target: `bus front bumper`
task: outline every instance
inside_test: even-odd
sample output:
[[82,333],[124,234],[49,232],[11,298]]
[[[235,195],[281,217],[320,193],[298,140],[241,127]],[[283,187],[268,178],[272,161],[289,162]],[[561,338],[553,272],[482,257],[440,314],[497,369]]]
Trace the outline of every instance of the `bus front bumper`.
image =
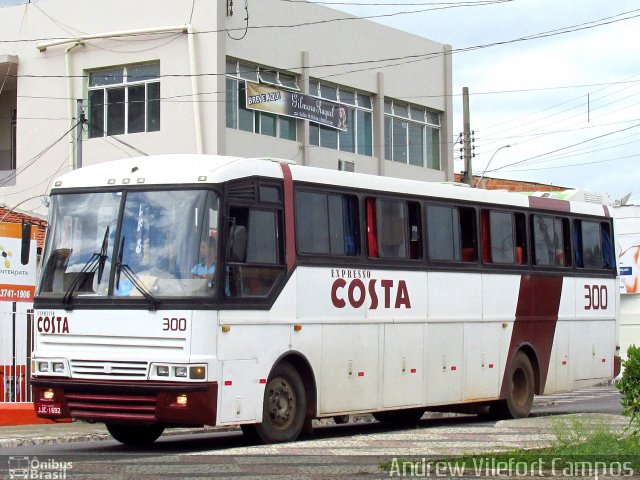
[[217,382],[205,383],[101,381],[37,377],[31,380],[35,410],[38,417],[59,420],[72,418],[90,421],[118,424],[160,424],[178,426],[215,425],[218,388]]

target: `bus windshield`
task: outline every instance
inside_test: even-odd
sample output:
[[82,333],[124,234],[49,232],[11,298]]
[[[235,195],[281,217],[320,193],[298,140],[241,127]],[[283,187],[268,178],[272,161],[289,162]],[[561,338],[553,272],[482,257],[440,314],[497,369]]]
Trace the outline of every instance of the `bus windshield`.
[[144,297],[151,300],[161,297],[214,296],[218,238],[218,198],[214,192],[198,190],[143,191],[133,190],[92,193],[53,194],[50,210],[50,223],[39,291],[39,295],[61,297],[65,302],[72,297]]

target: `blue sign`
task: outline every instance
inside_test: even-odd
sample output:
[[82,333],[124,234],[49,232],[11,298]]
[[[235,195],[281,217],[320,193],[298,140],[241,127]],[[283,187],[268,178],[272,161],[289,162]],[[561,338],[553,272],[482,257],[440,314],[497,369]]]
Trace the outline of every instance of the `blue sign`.
[[620,275],[623,276],[631,276],[632,274],[632,267],[620,267]]

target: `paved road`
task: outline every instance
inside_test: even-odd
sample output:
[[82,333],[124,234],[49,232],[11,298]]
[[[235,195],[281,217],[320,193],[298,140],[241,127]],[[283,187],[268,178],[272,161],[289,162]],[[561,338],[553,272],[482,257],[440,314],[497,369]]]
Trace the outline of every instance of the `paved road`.
[[[132,478],[241,478],[292,478],[350,478],[354,475],[364,478],[389,478],[377,468],[381,462],[408,456],[416,457],[454,455],[500,450],[542,447],[554,441],[554,427],[577,417],[587,424],[607,424],[616,429],[622,429],[628,421],[619,415],[619,396],[613,387],[595,387],[571,394],[537,398],[532,418],[527,419],[495,422],[483,420],[475,416],[465,416],[442,418],[424,418],[417,427],[409,429],[386,426],[376,422],[320,426],[315,429],[314,435],[289,444],[264,446],[246,445],[239,431],[217,432],[164,436],[152,448],[132,450],[111,440],[47,445],[31,445],[1,449],[0,453],[8,455],[73,462],[73,468],[67,470],[67,478],[107,479]],[[0,474],[7,463],[0,457]]]

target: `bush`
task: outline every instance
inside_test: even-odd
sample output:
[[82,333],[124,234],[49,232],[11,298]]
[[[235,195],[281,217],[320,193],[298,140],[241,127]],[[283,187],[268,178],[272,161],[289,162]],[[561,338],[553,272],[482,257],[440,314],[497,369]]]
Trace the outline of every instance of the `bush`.
[[624,369],[622,379],[617,383],[617,387],[622,396],[621,403],[624,410],[624,414],[630,417],[630,423],[629,427],[631,435],[638,437],[640,434],[640,348],[632,344],[627,351],[627,358],[621,363]]

